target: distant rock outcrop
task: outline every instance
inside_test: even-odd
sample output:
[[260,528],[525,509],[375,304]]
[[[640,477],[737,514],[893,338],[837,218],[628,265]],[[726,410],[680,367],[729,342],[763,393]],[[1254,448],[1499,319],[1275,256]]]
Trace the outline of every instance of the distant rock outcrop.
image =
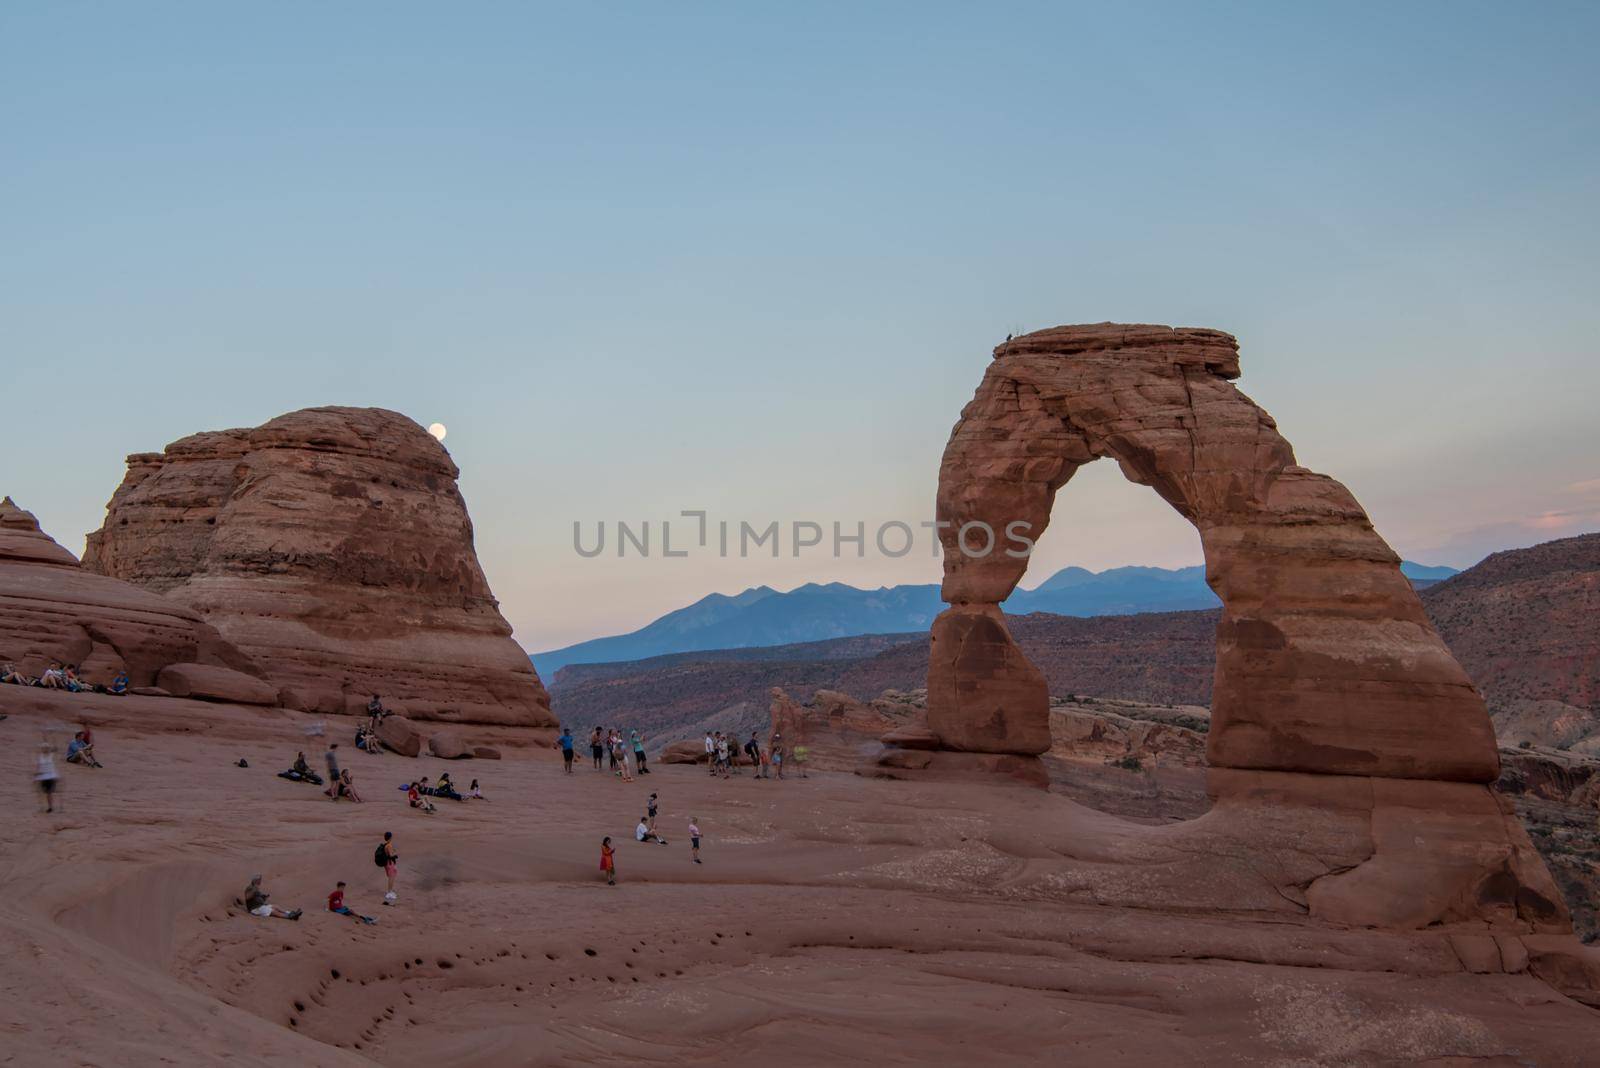
[[1532,547],[1495,553],[1470,569],[1425,590],[1421,598],[1436,626],[1484,695],[1502,745],[1526,743],[1600,754],[1600,533],[1549,541]]
[[922,723],[926,715],[923,694],[890,690],[869,701],[861,701],[843,692],[818,689],[809,702],[801,705],[780,688],[775,687],[770,691],[771,739],[781,738],[785,749],[792,754],[798,746],[807,749],[806,764],[816,770],[855,770],[880,748],[880,739],[886,733]]
[[80,676],[90,684],[106,685],[125,670],[131,687],[146,688],[184,678],[206,678],[205,692],[176,694],[232,701],[246,694],[250,703],[277,704],[277,692],[253,661],[228,642],[194,611],[180,603],[81,567],[77,558],[40,530],[37,520],[7,497],[0,504],[0,663],[14,663],[23,674],[38,676],[54,661],[78,666]]
[[195,434],[171,444],[162,452],[130,455],[125,480],[113,496],[104,526],[90,536],[84,566],[159,593],[194,610],[255,659],[308,710],[325,713],[359,712],[373,693],[398,699],[413,719],[543,727],[554,726],[546,692],[501,614],[475,555],[472,526],[456,483],[458,470],[440,443],[404,415],[381,409],[326,407],[292,412],[257,427]]

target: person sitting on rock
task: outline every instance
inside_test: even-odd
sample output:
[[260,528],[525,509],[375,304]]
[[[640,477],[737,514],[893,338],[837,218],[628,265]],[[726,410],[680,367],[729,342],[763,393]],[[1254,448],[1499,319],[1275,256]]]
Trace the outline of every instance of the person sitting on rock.
[[275,916],[297,921],[301,914],[299,909],[284,909],[270,904],[268,900],[270,896],[261,886],[263,875],[257,874],[252,876],[250,883],[245,893],[244,903],[246,908],[252,915],[264,918]]
[[412,782],[407,789],[408,802],[411,807],[427,813],[434,813],[436,809],[432,802],[422,795],[418,782]]
[[80,731],[75,734],[72,741],[68,745],[66,758],[69,763],[74,763],[93,768],[99,768],[103,767],[94,756],[92,743],[85,740],[84,732]]
[[119,671],[115,676],[110,686],[106,692],[112,695],[125,695],[129,687],[129,678],[126,671]]
[[57,689],[65,688],[65,675],[59,662],[52,660],[49,666],[36,682],[39,687]]
[[442,773],[432,791],[434,796],[446,798],[458,801],[463,801],[464,797],[456,791],[451,782],[448,773]]
[[64,668],[64,686],[71,692],[75,693],[88,691],[92,687],[79,677],[76,665],[68,665]]
[[474,778],[471,781],[467,796],[470,799],[485,799],[480,787],[478,780]]
[[341,915],[353,917],[364,924],[371,925],[377,923],[376,918],[358,914],[344,904],[344,891],[347,884],[343,881],[338,881],[335,890],[330,893],[328,899],[328,911]]
[[663,845],[667,844],[666,840],[651,829],[645,816],[641,816],[635,832],[636,842],[648,842],[653,841]]
[[290,769],[279,773],[279,777],[292,781],[322,784],[322,778],[311,770],[302,751],[297,753],[297,756]]
[[338,787],[339,796],[361,804],[361,799],[354,789],[353,784],[353,776],[348,768],[342,771]]
[[358,726],[355,736],[354,743],[357,748],[364,751],[368,749],[368,740],[369,734],[367,726],[364,724]]
[[21,685],[32,685],[36,680],[19,672],[12,663],[6,663],[0,670],[0,682]]

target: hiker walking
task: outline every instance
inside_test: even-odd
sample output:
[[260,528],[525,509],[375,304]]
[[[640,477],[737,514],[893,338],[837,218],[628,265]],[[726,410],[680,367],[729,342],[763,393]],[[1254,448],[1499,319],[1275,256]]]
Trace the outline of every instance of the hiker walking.
[[397,897],[395,886],[397,875],[397,853],[394,845],[392,832],[386,831],[383,836],[383,840],[375,851],[374,859],[376,864],[384,869],[388,886],[382,903],[387,906],[392,906],[396,903]]

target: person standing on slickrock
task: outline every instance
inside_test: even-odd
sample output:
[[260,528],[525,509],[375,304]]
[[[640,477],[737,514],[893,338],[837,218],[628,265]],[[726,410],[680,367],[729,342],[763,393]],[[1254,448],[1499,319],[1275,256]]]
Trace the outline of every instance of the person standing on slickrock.
[[49,742],[41,742],[38,750],[35,779],[41,792],[45,805],[45,813],[54,812],[54,794],[58,776]]
[[712,776],[716,775],[716,743],[712,732],[708,730],[705,736],[704,745],[708,774]]
[[614,886],[616,881],[615,874],[615,851],[612,846],[610,836],[605,836],[602,841],[601,845],[600,870],[605,874],[608,885]]
[[570,728],[564,726],[555,746],[561,749],[565,772],[570,775],[573,769],[574,751],[574,741]]
[[642,737],[637,730],[632,730],[631,735],[631,744],[636,765],[641,775],[650,773],[647,764],[647,759]]
[[334,802],[339,799],[338,787],[341,780],[341,776],[337,751],[337,743],[330,742],[329,747],[325,754],[329,787],[325,792]]
[[696,817],[691,816],[688,827],[691,843],[691,850],[693,862],[697,864],[702,863],[699,853],[700,849],[701,833]]
[[395,886],[397,875],[397,853],[394,845],[392,832],[385,831],[383,836],[383,840],[375,852],[375,862],[385,870],[387,881],[387,889],[382,903],[387,906],[392,906],[396,903],[397,897]]
[[597,772],[602,771],[603,743],[603,737],[602,728],[597,726],[593,729],[590,739],[590,745],[594,768]]

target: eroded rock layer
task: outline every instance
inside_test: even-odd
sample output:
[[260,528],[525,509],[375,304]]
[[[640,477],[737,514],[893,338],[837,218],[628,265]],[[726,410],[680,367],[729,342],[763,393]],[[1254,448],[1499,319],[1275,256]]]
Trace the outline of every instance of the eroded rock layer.
[[338,713],[360,709],[374,692],[413,718],[529,726],[552,726],[548,696],[501,614],[475,555],[472,526],[456,482],[458,470],[441,444],[406,416],[382,409],[323,407],[292,412],[257,427],[194,434],[158,453],[129,456],[127,476],[110,502],[106,524],[89,538],[85,566],[160,593],[195,610],[291,690],[294,702],[314,711]]
[[[131,687],[155,686],[159,677],[203,672],[224,695],[204,694],[217,700],[236,700],[238,692],[248,692],[250,703],[276,704],[277,693],[250,659],[227,642],[191,608],[133,585],[83,569],[75,556],[41,531],[35,517],[6,498],[0,502],[0,663],[11,663],[23,674],[38,677],[53,661],[77,666],[79,675],[90,684],[108,686],[119,672],[127,672]],[[13,694],[7,687],[0,697]]]
[[[1482,699],[1434,630],[1395,555],[1343,484],[1300,466],[1271,417],[1231,384],[1239,372],[1236,341],[1218,330],[1101,324],[1048,329],[1000,345],[980,386],[952,433],[941,467],[937,506],[945,549],[944,598],[953,606],[935,623],[929,681],[929,726],[954,750],[1033,754],[1049,745],[1044,694],[996,610],[1026,570],[1027,558],[1007,554],[1006,529],[1013,523],[1036,539],[1048,524],[1055,494],[1085,462],[1112,457],[1132,481],[1150,486],[1200,531],[1209,582],[1223,601],[1208,757],[1213,767],[1488,782],[1499,773],[1494,737]],[[983,555],[986,536],[978,522],[995,531],[995,548]]]

